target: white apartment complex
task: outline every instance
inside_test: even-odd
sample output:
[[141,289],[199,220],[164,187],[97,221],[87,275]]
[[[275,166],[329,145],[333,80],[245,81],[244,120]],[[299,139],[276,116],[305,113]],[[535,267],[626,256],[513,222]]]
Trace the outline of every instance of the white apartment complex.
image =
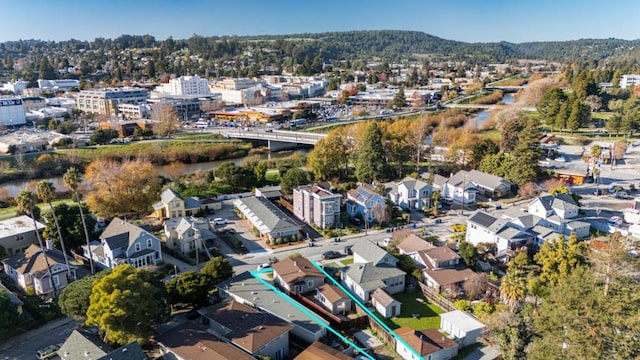
[[163,93],[173,95],[192,95],[209,94],[209,83],[207,79],[201,78],[197,76],[182,76],[178,78],[172,79],[167,84],[163,84],[156,89]]
[[0,125],[7,127],[12,127],[18,125],[23,125],[26,123],[26,119],[22,99],[18,97],[0,97]]
[[46,89],[57,90],[68,91],[73,88],[80,89],[80,84],[79,80],[71,79],[47,80],[40,79],[37,80],[39,89]]
[[621,89],[625,89],[630,86],[632,87],[636,85],[636,84],[640,84],[640,75],[636,74],[626,74],[622,76],[622,77],[619,84]]

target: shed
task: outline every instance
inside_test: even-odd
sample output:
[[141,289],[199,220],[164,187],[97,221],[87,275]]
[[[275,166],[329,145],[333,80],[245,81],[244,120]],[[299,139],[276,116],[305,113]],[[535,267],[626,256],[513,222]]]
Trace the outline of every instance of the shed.
[[454,337],[457,343],[462,347],[476,343],[478,338],[482,335],[482,331],[486,326],[471,315],[465,312],[458,310],[449,312],[440,315],[441,319],[440,327],[449,334]]

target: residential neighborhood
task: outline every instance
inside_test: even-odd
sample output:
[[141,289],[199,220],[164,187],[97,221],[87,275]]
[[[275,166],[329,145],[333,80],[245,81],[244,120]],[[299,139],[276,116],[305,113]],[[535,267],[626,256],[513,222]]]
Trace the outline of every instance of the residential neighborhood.
[[[618,8],[637,14],[638,6],[613,0],[610,12],[562,3],[530,9],[518,2],[502,8],[498,17],[490,4],[430,4],[398,2],[401,16],[386,15],[384,7],[331,2],[283,7],[241,3],[152,4],[144,0],[129,4],[86,4],[71,0],[69,4],[10,2],[2,9],[8,16],[0,22],[0,322],[0,360],[243,360],[421,360],[640,359],[640,262],[640,72],[637,29],[612,19]],[[377,18],[389,30],[368,30]]]

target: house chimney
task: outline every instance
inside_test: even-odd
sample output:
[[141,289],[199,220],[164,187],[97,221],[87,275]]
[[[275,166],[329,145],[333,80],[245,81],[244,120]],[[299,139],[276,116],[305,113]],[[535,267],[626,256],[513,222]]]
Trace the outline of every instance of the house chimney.
[[47,249],[51,250],[53,247],[53,243],[51,239],[47,238],[45,241],[45,245],[46,249]]

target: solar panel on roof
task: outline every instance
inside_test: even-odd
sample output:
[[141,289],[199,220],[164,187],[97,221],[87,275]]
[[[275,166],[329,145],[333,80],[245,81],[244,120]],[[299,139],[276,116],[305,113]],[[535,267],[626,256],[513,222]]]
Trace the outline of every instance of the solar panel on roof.
[[487,227],[494,223],[497,219],[492,216],[487,214],[483,212],[477,212],[477,213],[473,215],[472,220],[473,221],[484,227]]

